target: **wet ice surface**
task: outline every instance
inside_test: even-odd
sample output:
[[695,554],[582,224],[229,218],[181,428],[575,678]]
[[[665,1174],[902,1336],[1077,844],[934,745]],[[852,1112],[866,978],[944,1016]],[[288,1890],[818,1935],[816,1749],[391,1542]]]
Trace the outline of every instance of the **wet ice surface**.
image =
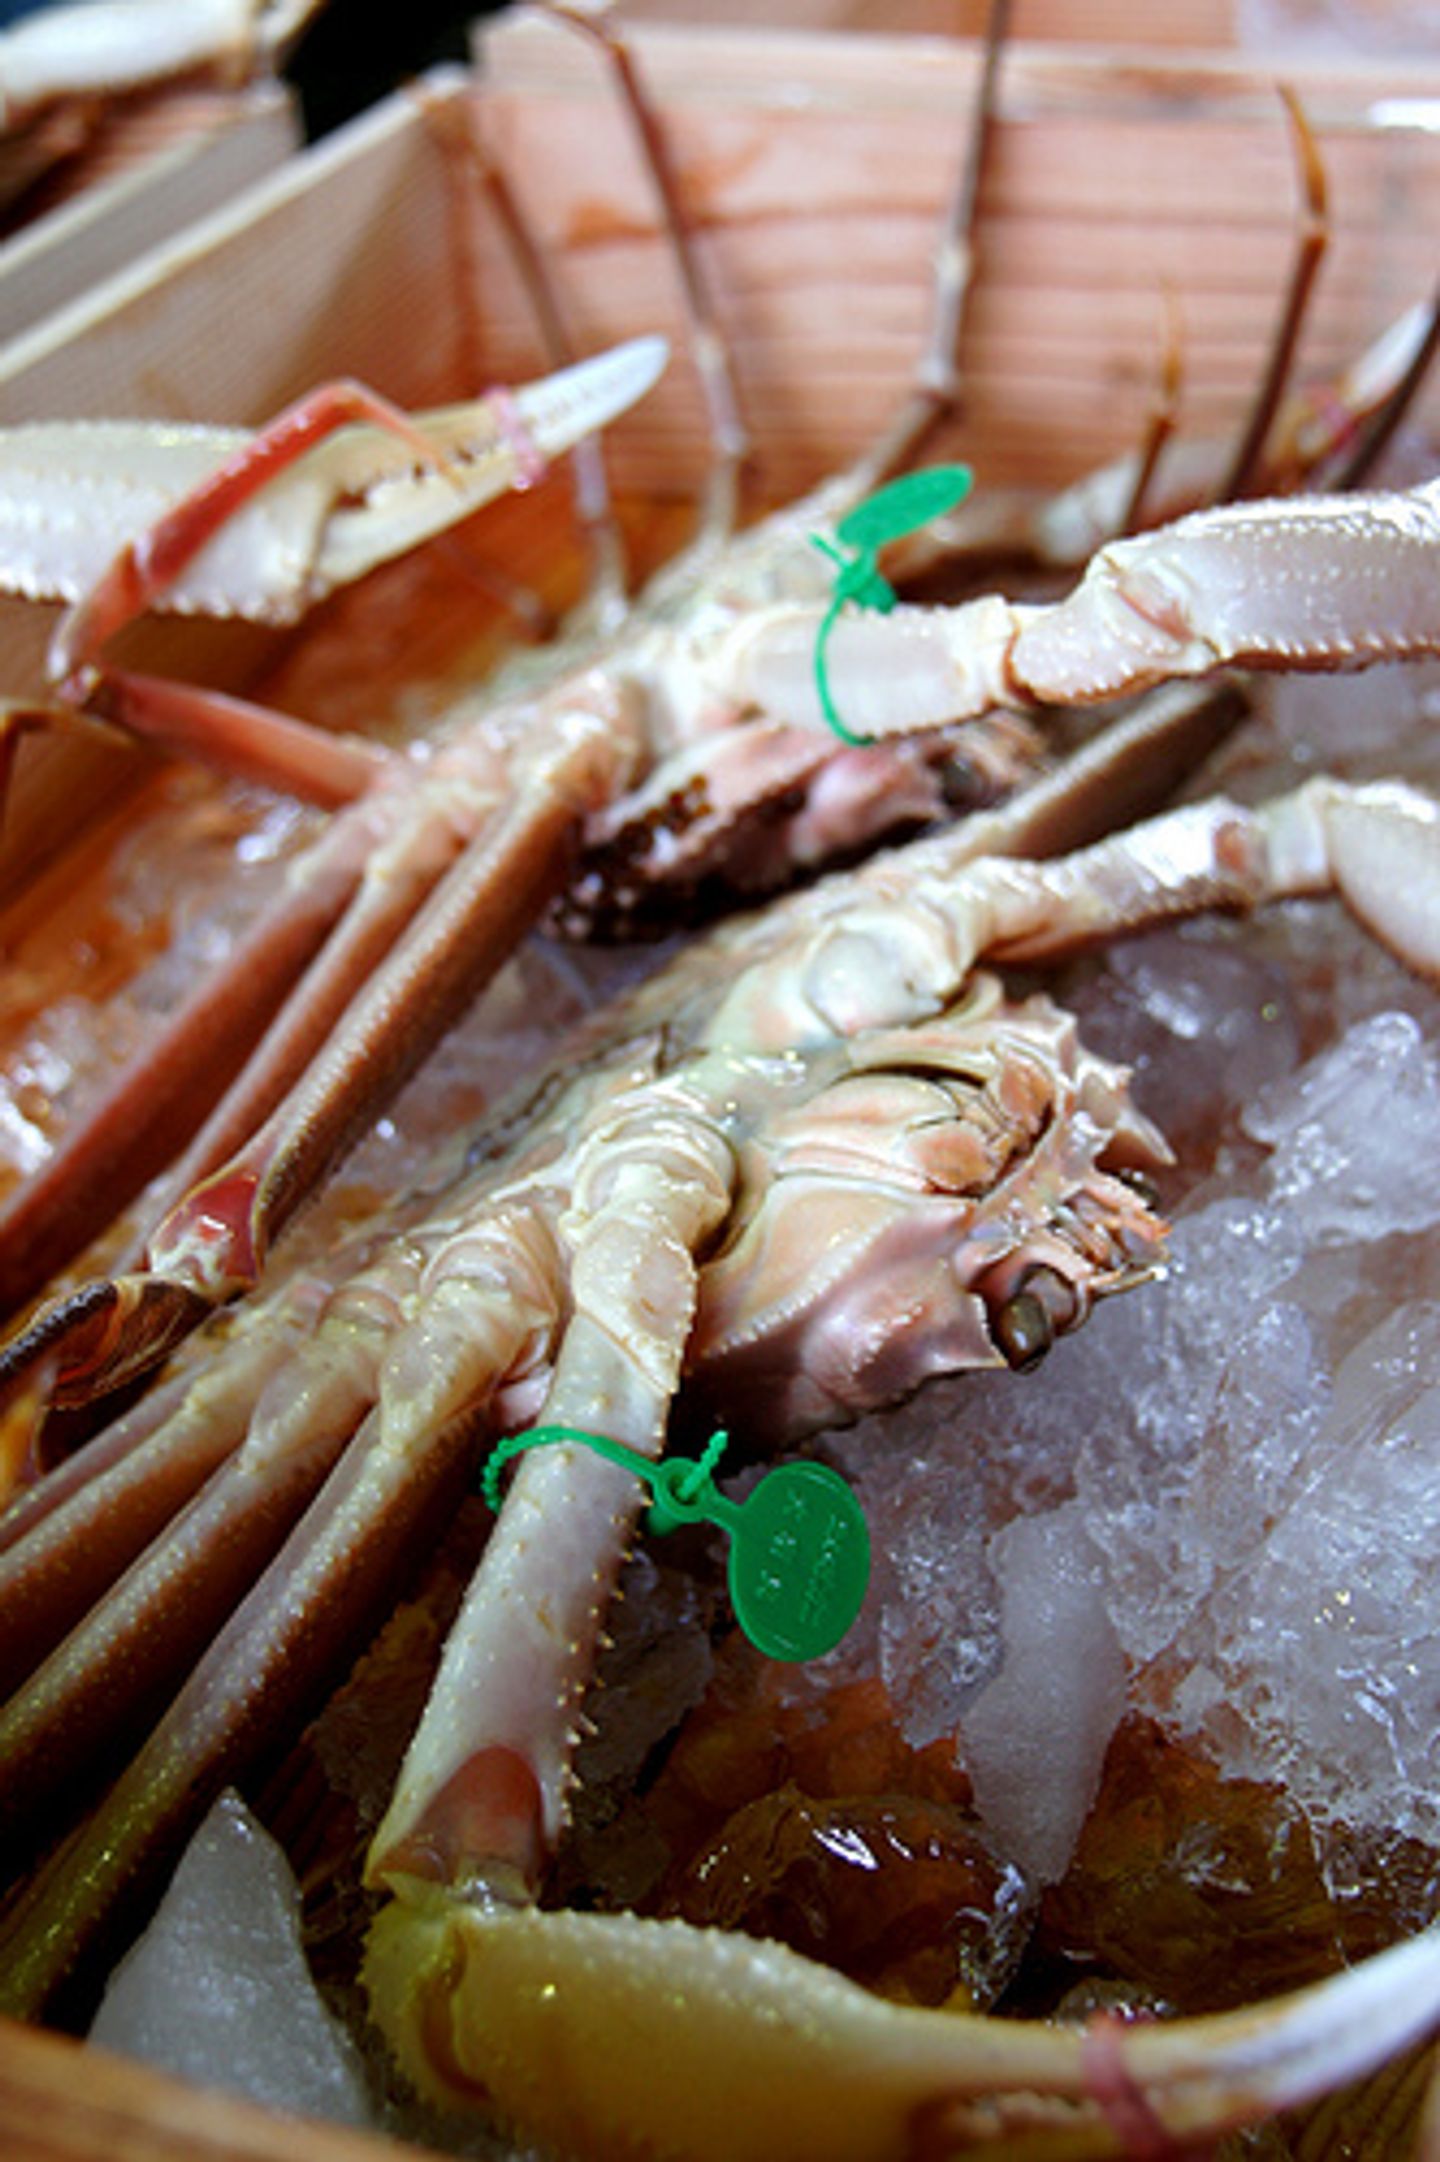
[[[959,1730],[981,1804],[1003,1844],[1020,1840],[1042,1877],[1059,1873],[1099,1772],[1096,1736],[1116,1715],[1111,1642],[1131,1672],[1129,1700],[1200,1739],[1232,1773],[1281,1779],[1317,1820],[1440,1838],[1440,1605],[1433,1559],[1440,1536],[1440,1062],[1437,1000],[1382,957],[1327,904],[1284,910],[1264,928],[1201,924],[1135,941],[1076,1000],[1098,1050],[1136,1060],[1141,1103],[1175,1133],[1217,1121],[1223,1138],[1213,1164],[1177,1175],[1172,1260],[1163,1280],[1106,1304],[1034,1374],[951,1382],[887,1421],[867,1421],[834,1447],[859,1484],[883,1562],[868,1625],[914,1741]],[[1074,1649],[1056,1559],[1096,1603],[1087,1656]],[[1029,1759],[1049,1767],[1047,1779],[1017,1804],[1010,1793]],[[1342,984],[1336,1030],[1322,1012],[1332,975]],[[1051,1667],[1044,1669],[1043,1621],[1053,1614]]]
[[298,1898],[283,1853],[233,1793],[222,1796],[188,1847],[153,1923],[112,1977],[91,2031],[92,2040],[208,2086],[225,2088],[277,2108],[362,2126],[371,2118],[366,2088],[353,2045],[321,2003],[309,1978],[300,1943]]

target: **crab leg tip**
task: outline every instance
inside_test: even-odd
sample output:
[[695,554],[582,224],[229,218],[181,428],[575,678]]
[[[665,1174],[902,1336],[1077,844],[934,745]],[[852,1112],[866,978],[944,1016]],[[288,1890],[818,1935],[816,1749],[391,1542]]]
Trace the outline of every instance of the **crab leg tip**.
[[572,365],[516,392],[515,406],[543,456],[564,450],[629,408],[655,385],[667,364],[670,349],[664,337],[653,335],[632,339],[608,351]]

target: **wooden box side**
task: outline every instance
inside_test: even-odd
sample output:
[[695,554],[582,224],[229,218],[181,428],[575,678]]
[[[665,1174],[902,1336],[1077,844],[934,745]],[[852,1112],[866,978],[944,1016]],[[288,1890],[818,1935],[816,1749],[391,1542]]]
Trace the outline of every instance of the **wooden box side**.
[[[996,141],[982,192],[977,289],[964,343],[965,445],[985,483],[1057,482],[1134,445],[1152,398],[1169,294],[1184,325],[1184,426],[1197,431],[1236,426],[1262,362],[1295,241],[1299,192],[1290,135],[1275,80],[1235,53],[1109,52],[1020,44],[1002,62]],[[962,154],[979,57],[974,43],[636,23],[631,34],[637,65],[661,113],[720,318],[732,342],[763,496],[792,494],[859,448],[901,393],[921,346],[940,213]],[[480,128],[552,262],[574,336],[588,347],[643,328],[681,333],[677,288],[626,122],[594,43],[517,9],[481,35]],[[1440,164],[1440,70],[1377,63],[1290,72],[1322,146],[1332,199],[1332,241],[1303,348],[1306,373],[1332,371],[1431,286]],[[682,355],[634,435],[625,479],[647,490],[690,484],[702,460],[701,406],[693,374]],[[487,357],[497,374],[524,373],[538,350],[527,310],[499,246],[482,240]]]

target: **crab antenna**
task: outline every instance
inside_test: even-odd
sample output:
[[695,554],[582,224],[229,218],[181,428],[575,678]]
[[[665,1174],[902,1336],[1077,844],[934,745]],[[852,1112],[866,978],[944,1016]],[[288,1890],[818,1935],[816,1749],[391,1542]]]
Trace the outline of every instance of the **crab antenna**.
[[963,376],[959,354],[974,281],[980,191],[994,136],[1001,55],[1009,30],[1011,0],[991,0],[971,125],[958,180],[941,228],[932,292],[932,317],[927,347],[916,370],[914,382],[897,413],[856,469],[862,494],[915,461],[937,427],[954,414],[960,402]]
[[1249,493],[1261,470],[1265,444],[1293,365],[1297,345],[1329,239],[1329,218],[1325,169],[1315,138],[1297,95],[1287,85],[1279,88],[1291,125],[1302,190],[1302,207],[1291,273],[1265,372],[1245,427],[1217,493],[1217,501],[1228,502]]
[[693,225],[686,211],[670,143],[638,71],[629,44],[611,21],[608,7],[570,4],[570,0],[535,0],[540,12],[596,41],[610,68],[622,103],[631,120],[645,167],[659,201],[662,227],[669,241],[680,281],[693,355],[709,415],[712,455],[696,540],[704,547],[728,538],[737,522],[741,476],[752,445],[742,412],[732,356],[695,243]]

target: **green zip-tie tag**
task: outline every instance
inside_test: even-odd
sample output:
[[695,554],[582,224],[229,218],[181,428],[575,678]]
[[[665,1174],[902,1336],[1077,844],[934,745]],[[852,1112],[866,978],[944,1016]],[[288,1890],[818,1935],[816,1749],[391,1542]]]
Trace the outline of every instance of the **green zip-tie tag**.
[[507,1460],[532,1447],[568,1442],[585,1445],[645,1481],[655,1496],[648,1514],[649,1529],[662,1534],[686,1523],[711,1522],[729,1533],[728,1580],[732,1603],[741,1628],[762,1653],[778,1660],[801,1661],[820,1657],[838,1644],[856,1619],[869,1581],[870,1545],[864,1513],[846,1481],[829,1467],[809,1461],[787,1463],[768,1471],[742,1503],[734,1502],[716,1488],[711,1474],[728,1438],[721,1430],[712,1436],[700,1460],[676,1458],[655,1462],[619,1441],[578,1428],[543,1426],[499,1442],[486,1463],[481,1485],[492,1508],[499,1508],[498,1472]]
[[865,746],[876,739],[851,731],[838,716],[829,687],[825,655],[833,624],[847,601],[886,615],[897,605],[898,596],[878,568],[878,549],[956,508],[972,487],[972,471],[964,465],[937,465],[895,480],[854,506],[836,525],[836,537],[857,553],[847,556],[823,535],[811,534],[811,540],[837,567],[833,597],[818,631],[814,660],[815,684],[823,715],[834,733],[850,746]]

